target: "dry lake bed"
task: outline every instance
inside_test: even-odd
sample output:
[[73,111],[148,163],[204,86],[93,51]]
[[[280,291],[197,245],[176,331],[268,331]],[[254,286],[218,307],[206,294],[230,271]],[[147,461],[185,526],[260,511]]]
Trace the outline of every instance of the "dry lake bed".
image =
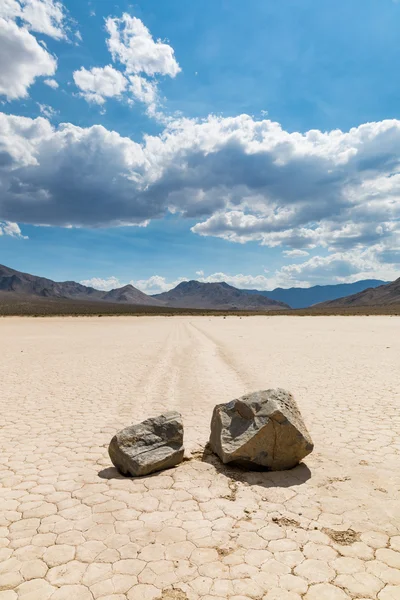
[[[241,317],[0,318],[0,600],[226,600],[297,600],[400,600],[400,317]],[[315,445],[315,451],[295,470],[280,473],[250,472],[224,467],[211,454],[204,453],[213,406],[251,391],[273,387],[288,388],[295,396]],[[107,446],[116,430],[167,410],[181,411],[184,420],[187,460],[176,468],[146,478],[130,479],[120,477],[109,461]]]

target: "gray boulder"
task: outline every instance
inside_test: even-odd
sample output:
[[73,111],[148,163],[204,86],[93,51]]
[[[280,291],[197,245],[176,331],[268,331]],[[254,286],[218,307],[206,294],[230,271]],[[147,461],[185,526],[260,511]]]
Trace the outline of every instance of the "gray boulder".
[[210,447],[220,458],[224,464],[234,463],[250,469],[263,468],[272,471],[290,469],[295,466],[313,450],[313,444],[293,396],[288,391],[281,389],[270,389],[249,394],[225,404],[217,405],[214,409],[211,424]]
[[112,439],[108,449],[111,460],[116,468],[125,476],[144,476],[154,472],[170,468],[180,463],[183,459],[184,452],[183,443],[183,425],[181,415],[177,412],[168,412],[157,417],[148,419],[139,424],[128,427],[118,432]]

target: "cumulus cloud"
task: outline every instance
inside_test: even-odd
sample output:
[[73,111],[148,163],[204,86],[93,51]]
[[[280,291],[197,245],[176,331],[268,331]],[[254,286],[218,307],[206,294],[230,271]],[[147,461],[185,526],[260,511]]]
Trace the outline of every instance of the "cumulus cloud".
[[158,93],[157,84],[138,75],[129,76],[130,83],[129,90],[133,98],[147,105],[149,113],[155,117],[158,100]]
[[154,275],[146,279],[125,281],[121,281],[118,277],[112,276],[105,278],[94,277],[80,281],[81,284],[87,286],[100,290],[108,291],[112,289],[119,288],[129,284],[139,289],[145,293],[151,295],[167,291],[177,285],[181,282],[186,280],[186,278],[179,278],[168,282],[167,279],[158,275]]
[[[394,280],[400,276],[399,262],[384,262],[385,246],[377,245],[370,248],[343,252],[337,252],[324,256],[314,256],[303,263],[284,266],[279,273],[285,279],[287,284],[294,281],[298,286],[298,282],[305,281],[309,284],[317,283],[328,283],[333,281],[339,283],[351,283],[357,280],[375,278],[386,280]],[[400,250],[400,244],[397,249]],[[398,257],[400,258],[400,251]]]
[[[201,269],[195,273],[198,281],[206,283],[225,282],[239,289],[251,289],[263,291],[270,291],[276,288],[305,287],[336,283],[352,283],[356,281],[373,278],[389,281],[397,279],[400,275],[399,265],[400,259],[400,235],[394,247],[390,251],[383,245],[379,245],[369,248],[328,254],[323,256],[315,255],[303,262],[285,265],[269,275],[259,274],[255,275],[242,273],[230,274],[223,272],[217,272],[207,275]],[[151,295],[168,291],[184,281],[188,281],[192,277],[179,277],[172,280],[159,275],[152,275],[148,279],[132,280],[129,283],[146,293]],[[121,282],[117,277],[110,277],[105,279],[93,277],[80,283],[102,290],[108,290],[125,285],[129,282]]]
[[149,76],[159,74],[174,77],[179,73],[180,68],[175,58],[173,49],[170,45],[159,40],[155,41],[150,32],[140,19],[126,13],[120,18],[106,18],[106,29],[109,35],[107,42],[108,47],[114,61],[122,63],[125,67],[127,73],[139,74],[144,73]]
[[43,76],[51,76],[56,72],[57,61],[36,39],[26,28],[17,26],[13,21],[0,18],[0,96],[4,95],[8,100],[27,97],[28,93],[28,88],[35,82],[36,78]]
[[247,289],[270,290],[280,287],[286,288],[293,287],[309,287],[313,285],[318,285],[337,283],[350,283],[361,280],[375,278],[389,281],[394,280],[400,276],[399,262],[400,256],[400,238],[396,249],[392,252],[391,256],[386,255],[385,247],[378,245],[371,248],[342,252],[337,252],[323,256],[314,256],[302,263],[286,265],[277,270],[269,276],[237,274],[233,275],[222,273],[215,273],[198,280],[206,282],[224,281],[235,287]]
[[[53,128],[45,118],[31,119],[0,114],[0,167],[2,171],[0,179],[0,213],[5,219],[19,221],[6,215],[19,212],[23,221],[39,224],[79,225],[132,224],[142,223],[155,211],[162,217],[161,205],[152,207],[147,197],[139,198],[146,166],[146,160],[142,146],[100,126],[85,129],[66,124]],[[136,208],[131,212],[132,201]]]
[[29,88],[38,77],[47,77],[45,83],[54,89],[59,86],[51,76],[55,73],[57,65],[56,58],[48,52],[44,42],[40,43],[31,32],[43,34],[58,40],[67,39],[67,21],[65,9],[61,2],[54,0],[3,0],[0,4],[0,96],[5,96],[7,100],[12,100],[27,97]]
[[201,277],[197,280],[206,283],[225,282],[234,287],[242,289],[272,290],[275,286],[275,278],[270,278],[260,274],[259,275],[237,274],[232,275],[221,272],[217,272],[210,275]]
[[2,0],[0,8],[0,17],[5,19],[14,21],[18,19],[23,22],[25,27],[37,33],[40,33],[56,39],[66,39],[66,13],[62,2],[55,0]]
[[[139,143],[99,126],[84,128],[65,123],[56,128],[44,119],[30,119],[0,114],[0,218],[12,221],[65,226],[111,226],[125,224],[145,224],[151,219],[160,218],[171,212],[178,216],[197,220],[191,231],[202,236],[215,236],[239,243],[256,242],[268,246],[281,246],[285,252],[297,251],[296,257],[318,248],[327,253],[346,255],[350,251],[374,248],[379,259],[388,262],[398,244],[400,210],[400,121],[393,120],[366,124],[348,131],[290,133],[268,120],[257,121],[246,115],[234,118],[210,117],[203,121],[184,119],[171,121],[160,135],[147,136]],[[290,272],[282,270],[283,276],[290,279]]]
[[65,15],[64,8],[62,3],[54,0],[20,0],[21,8],[20,18],[25,22],[28,28],[35,32],[45,34],[56,39],[62,39],[67,37],[64,26],[65,22]]
[[8,236],[16,238],[24,239],[28,239],[28,237],[23,235],[18,224],[16,223],[6,221],[4,222],[0,221],[0,236]]
[[138,101],[146,105],[147,114],[162,121],[162,114],[156,110],[159,103],[158,82],[154,77],[161,75],[175,77],[180,70],[179,66],[174,56],[174,49],[169,45],[159,40],[155,41],[150,32],[140,19],[124,13],[120,19],[109,17],[106,21],[106,29],[108,34],[107,45],[112,57],[113,61],[121,65],[124,73],[110,66],[93,68],[88,70],[83,67],[73,74],[75,83],[81,91],[80,95],[90,102],[104,104],[107,98],[114,97],[132,104]]
[[293,258],[296,257],[301,257],[308,256],[309,254],[309,252],[302,250],[298,249],[294,249],[292,250],[287,250],[283,251],[283,255],[287,257]]
[[[196,273],[198,281],[206,283],[225,282],[239,289],[251,289],[263,291],[271,291],[278,287],[286,288],[295,287],[310,287],[314,285],[320,285],[336,283],[352,283],[359,280],[375,278],[390,281],[397,279],[400,275],[399,265],[400,253],[400,243],[396,252],[389,257],[385,255],[385,250],[381,246],[358,251],[334,253],[326,256],[315,256],[302,263],[286,265],[267,276],[263,274],[253,275],[240,273],[236,274],[230,274],[223,272],[217,272],[206,276],[202,270]],[[186,281],[191,278],[183,277],[170,282],[167,278],[156,275],[132,284],[147,293],[153,294],[167,291],[173,288],[182,281]],[[394,262],[383,262],[391,258]]]
[[84,280],[80,281],[81,284],[90,287],[97,289],[97,290],[108,291],[113,289],[122,287],[124,284],[121,283],[118,278],[112,276],[105,279],[104,278],[94,277]]
[[121,72],[109,65],[101,68],[95,67],[89,70],[83,67],[73,73],[74,82],[81,91],[80,95],[85,98],[88,102],[92,102],[100,105],[104,104],[107,98],[116,97],[120,97],[127,87],[127,80]]
[[38,106],[41,114],[42,114],[49,119],[50,119],[57,115],[58,111],[54,109],[50,106],[45,104],[37,103]]
[[175,287],[183,281],[187,281],[187,278],[182,277],[169,282],[163,277],[156,275],[146,279],[131,281],[132,285],[133,285],[145,293],[151,295],[159,293],[165,292]]
[[0,17],[6,19],[11,19],[13,20],[21,16],[21,4],[16,0],[2,0],[0,7]]
[[382,248],[377,247],[370,249],[335,253],[324,256],[315,256],[302,263],[286,265],[268,276],[260,275],[255,276],[242,274],[230,275],[223,273],[215,273],[199,279],[206,282],[224,281],[235,287],[247,289],[272,290],[278,287],[288,288],[293,287],[309,287],[313,285],[318,285],[337,283],[350,283],[361,280],[375,278],[390,281],[400,277],[399,263],[383,263]]
[[57,81],[53,79],[45,79],[43,83],[45,83],[45,84],[53,89],[58,89],[59,85]]

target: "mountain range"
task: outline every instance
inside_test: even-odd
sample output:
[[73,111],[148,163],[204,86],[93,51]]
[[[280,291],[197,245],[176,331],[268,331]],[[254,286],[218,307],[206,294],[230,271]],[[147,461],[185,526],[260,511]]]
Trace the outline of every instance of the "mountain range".
[[58,298],[80,300],[101,301],[119,303],[126,303],[156,306],[161,304],[156,300],[130,285],[128,285],[122,288],[105,292],[72,281],[60,282],[56,282],[46,278],[36,276],[18,271],[2,265],[0,265],[0,291],[11,292],[28,296],[37,296],[47,298]]
[[279,301],[271,299],[261,294],[249,294],[245,291],[233,287],[224,282],[212,283],[205,283],[192,280],[178,284],[175,288],[167,292],[152,296],[162,302],[165,305],[177,308],[195,308],[229,310],[273,310],[290,309],[289,305]]
[[387,284],[378,280],[365,280],[350,284],[344,284],[306,288],[275,289],[270,292],[238,289],[224,282],[208,283],[196,281],[186,281],[179,284],[172,290],[151,296],[144,293],[130,284],[110,291],[102,291],[73,281],[59,282],[25,273],[0,265],[0,302],[5,293],[8,298],[23,298],[26,302],[35,297],[51,299],[77,300],[81,302],[94,302],[156,307],[205,309],[216,310],[235,310],[258,311],[285,310],[292,308],[302,308],[316,305],[320,308],[327,308],[361,306],[377,306],[393,304],[400,304],[400,280]]
[[130,285],[108,291],[102,291],[71,281],[59,282],[25,273],[0,265],[0,291],[31,297],[68,299],[83,301],[88,300],[93,301],[146,306],[189,308],[199,308],[221,310],[269,310],[290,309],[287,304],[273,300],[258,294],[250,295],[225,283],[203,283],[191,281],[182,283],[169,292],[155,296],[150,296]]
[[393,282],[374,288],[370,288],[352,295],[320,304],[319,307],[336,308],[343,308],[355,306],[359,307],[368,306],[385,306],[397,304],[400,304],[400,278]]
[[316,304],[340,298],[363,291],[368,288],[374,288],[383,285],[388,282],[374,279],[369,280],[363,280],[347,284],[338,284],[321,286],[321,285],[314,286],[307,288],[298,288],[294,287],[286,289],[278,288],[270,291],[250,290],[244,290],[251,294],[259,294],[264,295],[272,299],[287,303],[292,308],[297,309],[310,307]]

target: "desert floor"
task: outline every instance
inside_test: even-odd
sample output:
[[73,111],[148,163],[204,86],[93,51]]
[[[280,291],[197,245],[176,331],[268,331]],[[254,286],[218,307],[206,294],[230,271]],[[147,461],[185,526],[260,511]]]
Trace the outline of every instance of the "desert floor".
[[[3,318],[0,325],[0,600],[155,600],[247,600],[291,600],[400,599],[400,317],[231,317]],[[223,467],[212,455],[201,455],[207,441],[213,406],[249,391],[280,386],[293,391],[315,444],[315,451],[295,470],[279,473],[250,473]],[[115,430],[172,408],[183,413],[188,460],[172,470],[137,480],[122,478],[111,465],[106,448]]]

